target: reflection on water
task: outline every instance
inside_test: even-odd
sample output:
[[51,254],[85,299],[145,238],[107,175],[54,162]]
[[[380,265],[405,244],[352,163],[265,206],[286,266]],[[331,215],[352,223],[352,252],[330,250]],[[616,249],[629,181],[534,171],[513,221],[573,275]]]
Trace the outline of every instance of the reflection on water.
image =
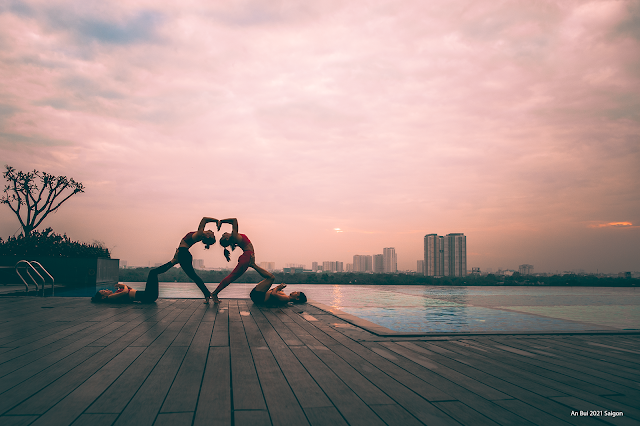
[[341,286],[339,285],[333,285],[333,299],[331,303],[329,305],[334,308],[337,309],[341,310],[343,305],[342,302],[342,297]]

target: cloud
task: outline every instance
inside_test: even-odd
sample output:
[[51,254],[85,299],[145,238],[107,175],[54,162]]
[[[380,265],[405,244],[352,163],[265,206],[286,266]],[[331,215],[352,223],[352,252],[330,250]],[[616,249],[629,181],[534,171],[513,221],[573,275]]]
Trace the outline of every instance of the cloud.
[[636,227],[630,222],[610,222],[608,223],[593,224],[587,226],[590,228],[603,228],[612,227],[617,228]]

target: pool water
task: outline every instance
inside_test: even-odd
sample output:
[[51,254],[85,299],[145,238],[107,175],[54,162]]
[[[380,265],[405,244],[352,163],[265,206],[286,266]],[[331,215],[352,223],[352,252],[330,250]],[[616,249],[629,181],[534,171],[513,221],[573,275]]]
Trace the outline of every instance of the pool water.
[[[538,332],[640,330],[640,292],[637,288],[581,287],[481,287],[318,285],[290,284],[284,291],[304,291],[309,299],[363,319],[397,332],[466,332]],[[194,283],[160,283],[160,298],[198,298],[203,296]],[[255,284],[232,284],[219,294],[221,298],[248,298],[249,293]],[[136,289],[144,289],[144,283],[125,283]],[[216,284],[207,284],[210,289],[215,288]]]

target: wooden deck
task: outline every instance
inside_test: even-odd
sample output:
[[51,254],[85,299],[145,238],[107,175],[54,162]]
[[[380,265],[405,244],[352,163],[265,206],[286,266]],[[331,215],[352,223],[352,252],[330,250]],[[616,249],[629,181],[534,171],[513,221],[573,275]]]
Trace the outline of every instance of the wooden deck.
[[[308,304],[281,309],[256,307],[247,299],[224,300],[219,307],[203,305],[200,300],[160,300],[154,305],[91,305],[86,298],[52,298],[20,297],[0,299],[0,426],[35,425],[323,425],[551,425],[640,424],[640,339],[639,335],[379,337]],[[588,417],[590,409],[603,412],[600,417]],[[624,413],[616,418],[605,416],[605,411]],[[586,412],[587,416],[571,416],[572,412]]]

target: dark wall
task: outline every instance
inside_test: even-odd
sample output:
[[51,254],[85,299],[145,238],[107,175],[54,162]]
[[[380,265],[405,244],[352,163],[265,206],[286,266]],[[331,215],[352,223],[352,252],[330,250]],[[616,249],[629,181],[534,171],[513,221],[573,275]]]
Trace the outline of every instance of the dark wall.
[[[85,287],[96,286],[96,284],[113,284],[118,283],[119,259],[97,258],[69,258],[31,257],[24,260],[40,262],[45,269],[54,277],[56,284],[60,284],[72,287]],[[4,284],[8,281],[10,283],[21,283],[20,278],[10,269],[3,268],[3,272],[0,278]],[[13,266],[23,258],[8,256],[2,256],[0,259],[0,266]]]

